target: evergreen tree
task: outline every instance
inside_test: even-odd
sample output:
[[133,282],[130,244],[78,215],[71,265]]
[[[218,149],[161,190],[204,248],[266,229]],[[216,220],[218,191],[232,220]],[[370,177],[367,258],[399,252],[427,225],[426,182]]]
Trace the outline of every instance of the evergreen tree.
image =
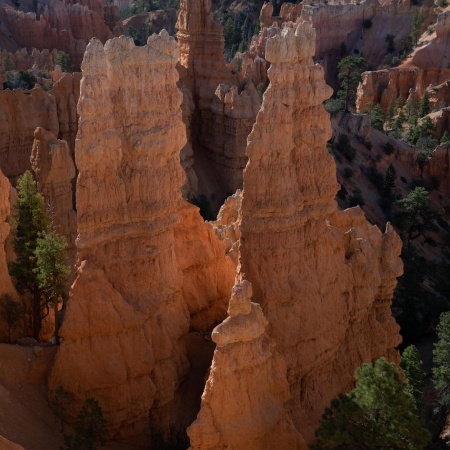
[[316,432],[317,442],[311,447],[315,450],[335,449],[344,450],[355,450],[359,449],[374,450],[386,449],[407,450],[420,450],[424,448],[430,437],[420,418],[413,398],[407,391],[406,384],[400,379],[398,370],[393,363],[388,363],[384,358],[380,358],[373,364],[364,364],[356,372],[356,388],[348,394],[332,401],[331,408],[326,409],[319,427]]
[[411,127],[407,136],[407,139],[410,144],[414,145],[418,142],[420,138],[433,137],[435,129],[430,117],[426,115],[421,121],[421,123],[416,126]]
[[420,32],[424,19],[423,15],[419,12],[415,12],[412,19],[412,28],[409,36],[410,36],[413,45],[416,45],[418,41],[420,36]]
[[392,126],[392,122],[395,115],[395,107],[396,101],[394,97],[392,97],[389,104],[386,117],[386,121],[387,125],[389,128]]
[[102,410],[97,400],[91,398],[87,398],[78,416],[78,420],[75,426],[75,435],[64,435],[64,444],[67,447],[61,450],[94,450],[99,445],[104,445],[106,438],[105,420],[103,416]]
[[433,369],[433,383],[435,387],[440,393],[441,401],[448,406],[450,403],[450,328],[450,312],[445,312],[441,314],[439,323],[437,327],[438,342],[435,344],[435,348],[433,352],[434,357],[433,360],[436,365]]
[[406,117],[402,110],[400,110],[400,111],[395,119],[393,123],[393,129],[398,131],[401,132],[403,131],[403,125],[406,121]]
[[66,239],[56,233],[52,222],[48,227],[47,231],[41,232],[37,240],[37,244],[35,252],[36,260],[36,266],[35,271],[39,285],[45,297],[46,304],[53,307],[55,319],[55,343],[59,346],[59,324],[58,305],[63,294],[64,285],[70,272],[70,268],[66,265],[65,251],[67,244]]
[[423,150],[419,150],[415,161],[419,167],[420,171],[420,175],[421,181],[423,178],[423,171],[425,166],[429,164],[429,154]]
[[415,401],[418,410],[422,408],[425,373],[423,367],[423,362],[419,352],[414,345],[409,345],[403,352],[401,358],[401,363],[400,365],[404,372],[407,383],[406,390],[411,394]]
[[362,69],[366,62],[364,58],[360,57],[347,56],[338,63],[338,67],[340,71],[338,76],[341,89],[338,93],[338,98],[344,101],[344,108],[347,113],[349,110],[349,104],[355,97],[357,88],[361,78]]
[[43,196],[36,189],[36,184],[30,171],[26,171],[19,179],[17,183],[17,187],[18,197],[15,211],[13,215],[13,248],[17,257],[15,261],[10,264],[10,273],[16,280],[16,288],[22,294],[27,293],[31,294],[31,305],[33,320],[32,325],[34,338],[38,340],[41,327],[42,317],[42,292],[36,272],[36,261],[35,252],[37,245],[39,234],[45,230],[48,223]]
[[399,96],[397,99],[396,108],[396,112],[399,112],[397,111],[403,108],[403,101],[401,97]]
[[51,405],[55,414],[60,420],[60,428],[61,432],[64,432],[64,423],[66,418],[66,414],[67,408],[72,402],[70,395],[62,386],[59,386],[55,393],[53,400],[52,399]]
[[66,53],[62,51],[58,51],[57,55],[55,59],[55,65],[59,65],[61,68],[63,72],[71,72],[73,67],[72,68],[72,64],[70,60],[70,56]]
[[437,212],[432,209],[428,192],[422,187],[417,187],[409,193],[407,197],[396,202],[400,210],[397,214],[397,219],[399,226],[406,232],[406,241],[409,247],[412,241],[420,236],[426,237],[426,233],[430,231],[438,231],[438,227],[435,223],[439,216]]
[[419,104],[419,105],[418,115],[420,119],[430,113],[430,109],[429,94],[426,90]]
[[380,131],[383,131],[384,121],[384,115],[380,105],[381,104],[377,104],[373,109],[371,115],[370,114],[371,123],[372,127]]
[[[411,118],[411,117],[415,117],[417,112],[417,108],[415,103],[411,97],[409,97],[406,102],[404,108],[408,122]],[[416,119],[414,122],[415,125],[416,121]]]
[[450,136],[447,130],[446,130],[442,136],[440,140],[440,142],[441,144],[450,142]]
[[388,169],[387,169],[382,192],[383,197],[388,198],[388,199],[392,198],[395,187],[395,182],[397,175],[396,176],[396,171],[393,165],[391,163]]

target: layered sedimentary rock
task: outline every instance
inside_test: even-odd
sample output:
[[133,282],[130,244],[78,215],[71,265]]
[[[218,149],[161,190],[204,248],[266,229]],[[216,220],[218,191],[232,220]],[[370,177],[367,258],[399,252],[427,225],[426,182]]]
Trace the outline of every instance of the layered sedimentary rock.
[[0,7],[0,20],[5,31],[0,37],[0,46],[10,52],[14,52],[21,48],[35,48],[39,50],[50,50],[56,49],[64,51],[70,55],[74,67],[78,69],[82,59],[86,44],[93,36],[97,37],[104,42],[115,35],[121,34],[123,30],[121,26],[117,7],[112,5],[106,5],[100,0],[95,0],[88,2],[73,3],[59,0],[49,0],[42,11],[38,9],[38,13],[18,11],[5,4]]
[[311,441],[323,410],[338,393],[352,388],[354,370],[362,363],[383,356],[398,363],[398,355],[395,348],[401,340],[398,327],[391,315],[390,304],[397,277],[403,272],[400,257],[401,241],[389,224],[384,234],[365,220],[363,212],[357,207],[339,213],[334,199],[338,188],[335,163],[325,147],[331,133],[329,118],[321,103],[333,92],[324,82],[322,66],[313,64],[315,32],[308,23],[301,23],[294,29],[285,28],[281,35],[268,39],[265,58],[272,64],[269,70],[270,84],[253,130],[248,139],[247,154],[249,161],[244,173],[240,251],[240,274],[253,284],[253,300],[260,304],[269,323],[268,332],[276,344],[276,348],[285,358],[290,394],[288,408],[296,427],[307,441]]
[[0,91],[0,167],[3,172],[10,180],[14,180],[26,170],[31,169],[30,156],[34,138],[34,131],[39,125],[50,131],[57,136],[59,128],[55,97],[45,92],[38,86],[31,90],[8,90]]
[[78,234],[77,243],[78,275],[71,292],[61,334],[64,340],[58,352],[49,381],[51,394],[61,385],[76,398],[68,410],[69,418],[74,419],[87,395],[99,400],[112,437],[134,433],[147,422],[150,409],[153,424],[164,427],[162,410],[169,405],[181,377],[188,368],[181,337],[189,329],[189,312],[182,296],[182,274],[176,263],[174,228],[179,219],[181,197],[179,189],[183,182],[183,173],[179,161],[179,153],[186,139],[180,108],[182,96],[176,86],[178,74],[175,68],[178,57],[177,43],[164,32],[150,37],[146,46],[136,48],[131,38],[121,37],[108,41],[104,48],[99,40],[91,40],[82,63],[83,76],[78,110],[80,117],[76,146],[76,161],[79,172],[77,187]]
[[238,87],[221,84],[217,87],[211,106],[212,118],[212,126],[204,131],[202,139],[208,146],[210,158],[222,167],[221,175],[230,195],[242,186],[243,173],[247,160],[245,153],[247,138],[251,131],[260,106],[259,98],[254,83],[247,83],[244,90],[239,94]]
[[[420,101],[426,89],[433,85],[431,93],[433,98],[434,86],[444,84],[450,77],[450,69],[446,68],[437,67],[433,69],[423,69],[411,67],[412,68],[397,68],[385,70],[366,72],[362,73],[362,82],[359,84],[357,92],[356,105],[358,111],[368,108],[370,101],[374,105],[379,103],[384,111],[386,111],[392,98],[396,99],[400,97],[404,103],[409,97],[416,102]],[[445,98],[445,88],[442,86],[443,91],[442,95],[436,95],[431,104],[438,107],[441,100]]]
[[76,108],[79,96],[81,73],[68,73],[55,83],[52,90],[45,92],[37,84],[33,90],[8,90],[0,91],[0,167],[6,176],[13,181],[25,171],[31,169],[30,160],[31,149],[34,141],[34,132],[37,127],[44,128],[60,139],[68,141],[72,157],[74,153],[74,146],[78,119]]
[[77,233],[77,219],[73,204],[74,200],[73,183],[76,174],[75,167],[68,145],[66,141],[56,139],[54,135],[45,129],[38,127],[34,134],[35,139],[33,145],[31,156],[31,165],[37,181],[38,190],[43,194],[47,204],[51,205],[51,209],[53,216],[53,224],[59,234],[66,237],[68,245],[67,250],[67,262],[72,269],[74,265],[76,253],[75,241]]
[[[215,22],[210,10],[211,0],[183,0],[180,5],[180,10],[177,24],[178,32],[177,36],[180,48],[180,88],[190,91],[194,106],[189,121],[190,139],[194,155],[194,168],[199,179],[199,192],[203,194],[213,192],[220,202],[237,189],[241,187],[240,180],[242,169],[245,164],[243,152],[243,143],[251,129],[257,111],[256,104],[257,97],[249,86],[242,95],[243,84],[239,82],[239,76],[228,69],[223,58],[224,42],[222,25]],[[217,87],[225,84],[229,87]],[[202,164],[205,158],[210,160]]]
[[[295,4],[287,2],[282,4],[280,12],[280,18],[282,22],[286,22],[290,21],[292,22],[296,22],[301,15],[301,12],[303,8],[303,3]],[[308,2],[304,3],[307,4]]]
[[42,70],[46,70],[50,71],[54,69],[57,50],[50,51],[46,49],[40,51],[34,48],[29,52],[26,48],[22,48],[13,53],[11,53],[5,50],[1,51],[0,54],[1,58],[7,58],[11,60],[16,70],[30,70],[35,66]]
[[[267,321],[259,305],[251,302],[251,284],[246,280],[234,285],[228,309],[229,317],[213,330],[212,337],[217,346],[215,351],[210,373],[202,398],[201,410],[196,420],[188,430],[192,450],[217,450],[231,448],[238,450],[258,450],[275,449],[306,450],[305,442],[293,425],[285,406],[289,398],[289,388],[286,378],[286,365],[283,357],[274,351],[275,343],[266,333]],[[233,401],[230,401],[230,393],[233,393]]]
[[272,25],[273,21],[273,5],[269,2],[264,2],[264,3],[261,9],[259,19],[261,28],[265,27],[269,27]]
[[15,290],[8,272],[8,270],[5,249],[5,243],[10,231],[10,226],[7,222],[11,213],[10,208],[10,192],[11,186],[8,180],[0,170],[0,297],[6,294],[10,295],[14,297],[16,296]]
[[450,46],[449,42],[450,30],[450,11],[446,11],[438,15],[438,16],[433,37],[415,50],[413,53],[410,61],[408,61],[408,65],[416,66],[425,69],[431,69],[443,67],[448,67],[450,60]]
[[75,138],[77,133],[78,125],[77,105],[80,94],[80,90],[81,72],[75,72],[73,73],[66,73],[54,84],[50,94],[53,95],[56,101],[57,115],[59,126],[57,137],[68,142],[72,157],[74,157],[75,143]]
[[226,316],[231,287],[234,282],[236,265],[232,258],[226,256],[226,243],[216,237],[213,228],[204,222],[199,213],[198,208],[184,201],[179,212],[181,220],[174,229],[175,243],[175,248],[177,263],[182,273],[182,293],[190,314],[190,329],[205,332],[212,329],[216,324],[221,322]]

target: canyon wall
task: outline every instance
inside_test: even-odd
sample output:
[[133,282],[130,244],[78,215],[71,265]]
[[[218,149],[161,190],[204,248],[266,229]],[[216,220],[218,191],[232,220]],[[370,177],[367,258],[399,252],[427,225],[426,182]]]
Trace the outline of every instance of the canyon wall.
[[5,174],[11,181],[15,181],[25,171],[31,169],[30,156],[34,138],[34,132],[37,127],[44,128],[60,139],[67,140],[73,157],[78,118],[76,108],[79,96],[81,73],[67,73],[53,85],[53,89],[47,92],[43,91],[38,84],[31,90],[6,90],[0,91],[0,166]]
[[115,5],[105,5],[103,1],[97,0],[76,3],[63,0],[49,0],[42,9],[35,12],[27,12],[15,10],[8,5],[0,5],[0,20],[4,31],[0,36],[0,47],[13,53],[22,48],[45,50],[61,50],[69,54],[75,69],[79,69],[87,42],[94,36],[104,42],[108,39],[123,33],[118,10]]
[[217,238],[212,227],[204,222],[196,207],[183,202],[180,189],[185,178],[180,163],[180,151],[187,141],[181,110],[182,92],[177,88],[178,74],[176,69],[178,48],[175,40],[163,31],[150,37],[146,46],[136,47],[130,38],[122,37],[107,41],[104,47],[99,40],[92,40],[88,46],[82,66],[83,73],[78,111],[80,116],[75,155],[79,173],[77,181],[77,274],[69,296],[66,314],[60,333],[63,338],[49,381],[50,399],[60,385],[75,398],[68,412],[69,420],[74,420],[85,398],[91,396],[100,400],[110,437],[122,438],[139,432],[150,424],[152,431],[170,432],[171,405],[177,388],[189,369],[183,338],[188,331],[207,331],[225,318],[227,305],[235,274],[235,264],[226,254],[225,244]]
[[379,103],[384,111],[388,109],[391,99],[401,98],[404,104],[409,97],[418,103],[427,89],[432,85],[432,91],[441,86],[442,93],[432,100],[431,105],[438,107],[441,100],[445,98],[444,92],[446,83],[450,77],[450,69],[437,67],[432,69],[423,69],[416,67],[402,67],[400,68],[386,69],[378,71],[371,71],[362,73],[362,81],[359,85],[357,91],[356,103],[357,111],[368,110],[370,101],[374,105]]
[[[74,419],[85,398],[91,395],[99,400],[112,437],[137,433],[141,425],[145,426],[151,407],[157,422],[162,409],[169,404],[182,375],[188,368],[180,337],[189,329],[189,314],[181,292],[181,274],[175,258],[174,226],[178,222],[183,174],[179,161],[179,153],[185,142],[185,129],[181,116],[181,94],[176,85],[178,75],[175,67],[178,57],[177,43],[164,32],[151,36],[146,46],[136,48],[131,38],[121,37],[108,41],[105,46],[95,39],[88,45],[82,66],[83,76],[78,110],[80,119],[76,144],[78,236],[77,241],[78,274],[71,292],[61,334],[64,340],[58,352],[49,382],[50,391],[54,393],[60,384],[76,399],[69,409],[69,417]],[[73,376],[81,371],[84,376]]]
[[[390,304],[397,277],[403,272],[400,257],[401,241],[389,224],[384,234],[367,222],[362,211],[357,207],[339,213],[334,199],[339,186],[336,180],[336,166],[325,145],[331,135],[330,120],[321,103],[333,93],[324,81],[323,68],[312,61],[316,36],[309,23],[301,23],[295,28],[285,28],[282,33],[267,40],[266,57],[271,65],[269,71],[270,85],[264,96],[263,104],[248,140],[247,153],[249,160],[244,173],[244,184],[240,228],[240,276],[253,284],[253,301],[259,303],[268,321],[267,333],[276,343],[275,349],[285,360],[290,391],[286,406],[297,429],[309,443],[324,409],[337,394],[352,389],[354,371],[360,364],[382,356],[398,362],[398,354],[395,348],[400,342],[399,329],[391,315]],[[216,414],[208,404],[215,386],[210,383],[205,391],[203,404],[197,424],[190,433],[199,436],[207,432],[211,437],[211,416]],[[219,379],[218,371],[227,367],[228,361],[214,367],[210,380]],[[224,426],[215,424],[214,436],[221,435]],[[237,367],[228,377],[233,379],[239,372]],[[235,417],[230,415],[226,419],[236,426]],[[224,357],[217,355],[217,361],[223,361]]]
[[177,24],[180,53],[179,67],[180,77],[179,86],[184,90],[189,91],[194,107],[189,118],[186,122],[193,150],[194,166],[198,179],[199,194],[215,194],[219,206],[226,197],[242,186],[242,171],[246,164],[245,149],[245,142],[253,124],[259,105],[255,89],[249,86],[243,91],[244,83],[239,80],[239,76],[227,68],[223,56],[224,47],[223,28],[214,19],[210,10],[211,4],[210,0],[181,0]]
[[6,256],[5,245],[6,240],[10,232],[10,226],[7,221],[10,217],[11,212],[10,207],[10,192],[11,186],[8,180],[0,170],[0,297],[6,294],[13,296],[15,298],[17,295],[12,283],[12,281],[9,275]]
[[[67,263],[73,271],[76,255],[75,241],[77,234],[77,217],[74,208],[74,193],[73,188],[76,174],[75,167],[67,142],[63,140],[58,140],[51,132],[39,127],[35,130],[33,146],[31,154],[31,164],[37,183],[37,188],[43,195],[47,205],[51,206],[50,210],[53,217],[53,224],[58,233],[66,238],[68,245],[66,251]],[[68,280],[68,286],[73,280],[73,275]]]

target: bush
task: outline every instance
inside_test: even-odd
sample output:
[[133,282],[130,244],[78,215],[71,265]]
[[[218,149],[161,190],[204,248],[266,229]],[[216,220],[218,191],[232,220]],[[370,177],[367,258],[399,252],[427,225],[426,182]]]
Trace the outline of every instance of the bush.
[[356,188],[352,196],[349,197],[349,206],[352,207],[358,206],[358,205],[362,207],[365,204],[364,199],[363,199],[361,190],[358,188]]
[[70,56],[66,53],[62,51],[58,51],[57,55],[55,59],[55,65],[59,65],[61,68],[63,72],[71,72],[72,70],[72,65],[70,60]]
[[373,23],[371,19],[365,19],[363,22],[363,26],[366,30],[367,29],[371,28]]
[[347,196],[348,192],[344,185],[341,185],[341,189],[337,192],[337,198],[343,201],[345,201],[345,200]]
[[336,145],[336,149],[351,163],[354,159],[356,155],[356,149],[351,146],[349,137],[345,134],[340,134],[342,135],[339,135],[338,141]]
[[353,170],[349,168],[345,168],[343,171],[343,176],[346,178],[350,178],[352,177],[354,172],[353,171]]
[[16,72],[7,72],[7,78],[8,80],[6,84],[6,88],[13,89],[32,89],[36,82],[36,78],[31,72],[27,71],[20,71]]
[[324,107],[326,111],[330,113],[333,117],[338,111],[344,110],[344,103],[342,100],[338,99],[329,99],[324,103]]
[[377,189],[380,192],[382,192],[384,185],[384,178],[382,174],[376,167],[372,166],[368,167],[364,167],[364,172],[367,177],[371,182]]
[[395,149],[393,145],[389,142],[387,142],[387,143],[383,145],[383,149],[386,155],[390,155],[394,153],[395,151]]

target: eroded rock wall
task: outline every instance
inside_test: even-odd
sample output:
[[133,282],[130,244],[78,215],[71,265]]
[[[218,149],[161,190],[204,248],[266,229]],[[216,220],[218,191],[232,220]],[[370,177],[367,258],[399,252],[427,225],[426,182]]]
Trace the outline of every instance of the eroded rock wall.
[[[217,450],[231,448],[238,450],[258,450],[275,449],[306,450],[306,444],[294,426],[285,406],[289,398],[289,388],[286,378],[286,365],[283,357],[274,350],[275,344],[266,332],[267,322],[259,304],[251,302],[252,291],[250,282],[243,280],[233,287],[231,298],[228,309],[229,317],[212,331],[212,339],[217,344],[208,380],[202,398],[201,410],[197,418],[188,430],[192,450]],[[229,401],[231,392],[234,400]]]
[[120,35],[123,31],[117,6],[111,5],[106,5],[100,0],[95,0],[87,2],[72,2],[61,0],[49,0],[42,11],[32,12],[26,12],[14,9],[7,5],[0,6],[0,20],[5,31],[0,37],[0,46],[10,52],[14,52],[22,48],[45,50],[51,51],[55,49],[64,51],[69,54],[75,69],[79,69],[87,42],[93,37],[97,37],[103,42],[115,36]]
[[336,166],[326,147],[331,131],[329,117],[321,103],[333,93],[324,81],[323,67],[313,64],[316,36],[309,24],[302,23],[293,29],[287,28],[279,35],[267,40],[266,58],[271,64],[269,71],[270,84],[247,145],[248,163],[244,173],[240,251],[240,274],[253,284],[253,300],[260,304],[269,323],[268,332],[276,344],[276,349],[285,357],[290,394],[288,409],[296,426],[308,443],[312,439],[323,410],[338,393],[352,389],[354,371],[360,364],[382,356],[398,362],[398,354],[395,349],[401,340],[398,327],[391,315],[390,304],[397,277],[403,272],[400,257],[401,241],[390,225],[384,234],[366,221],[359,207],[339,212],[334,199],[339,186],[336,180]]
[[78,110],[80,117],[76,146],[76,161],[79,172],[77,187],[78,234],[77,243],[78,274],[71,292],[61,334],[64,340],[58,352],[49,382],[51,394],[61,385],[76,399],[67,412],[73,420],[86,396],[93,396],[100,401],[111,437],[121,437],[138,432],[141,426],[147,426],[150,409],[153,424],[164,426],[164,411],[173,399],[173,394],[188,366],[180,337],[189,330],[189,312],[182,296],[182,274],[176,262],[174,228],[178,222],[181,197],[179,189],[183,182],[183,173],[179,161],[179,153],[186,139],[180,108],[182,96],[176,86],[178,75],[175,66],[178,59],[177,43],[164,32],[150,37],[146,46],[136,48],[131,38],[121,37],[108,41],[104,48],[99,40],[91,40],[82,63],[83,76]]
[[72,274],[69,278],[68,285],[73,281],[73,272],[76,256],[75,240],[77,235],[77,217],[74,208],[74,193],[73,189],[76,172],[74,163],[67,142],[63,140],[59,140],[50,132],[38,126],[34,134],[35,138],[31,154],[31,166],[36,178],[38,190],[43,194],[53,216],[53,224],[58,233],[66,238],[68,246],[66,251],[68,264],[72,270]]
[[[226,66],[223,56],[224,46],[223,27],[215,21],[210,10],[211,0],[182,0],[177,23],[178,32],[177,36],[180,48],[180,88],[190,91],[194,107],[188,122],[189,138],[193,148],[194,168],[198,177],[199,193],[205,194],[213,192],[217,198],[219,206],[226,197],[242,186],[242,171],[246,163],[244,151],[246,138],[251,130],[258,109],[256,92],[249,85],[243,92],[244,84],[237,74],[233,74]],[[206,158],[207,162],[201,163]]]

